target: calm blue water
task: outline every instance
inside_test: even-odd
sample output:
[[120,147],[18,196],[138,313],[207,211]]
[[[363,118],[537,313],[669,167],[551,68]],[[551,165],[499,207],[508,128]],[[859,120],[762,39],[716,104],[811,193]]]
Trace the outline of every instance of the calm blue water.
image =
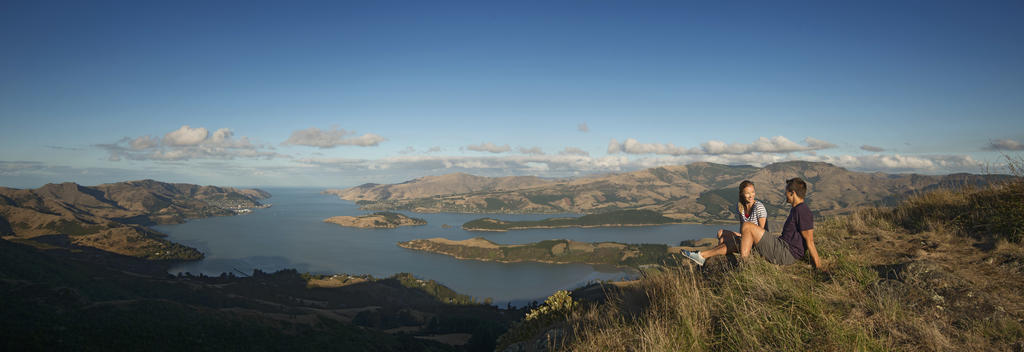
[[[490,296],[499,307],[508,302],[518,305],[534,300],[541,301],[556,290],[574,288],[595,280],[617,279],[634,277],[635,273],[620,268],[573,264],[514,263],[510,264],[461,260],[442,255],[409,250],[397,246],[396,242],[422,238],[442,237],[457,240],[480,236],[500,244],[518,244],[550,239],[570,239],[580,241],[614,241],[628,243],[660,243],[675,245],[682,240],[711,236],[721,225],[672,225],[649,227],[520,230],[507,232],[469,232],[458,227],[463,223],[484,216],[509,220],[542,219],[553,215],[524,215],[432,214],[405,213],[426,220],[428,225],[385,230],[347,228],[322,222],[328,217],[340,215],[361,215],[369,212],[359,210],[354,203],[319,193],[321,189],[270,189],[272,207],[244,215],[191,220],[185,224],[156,226],[156,230],[168,234],[170,240],[197,248],[206,254],[206,259],[173,267],[171,273],[185,272],[212,275],[239,270],[249,274],[254,268],[269,272],[292,267],[300,272],[364,274],[385,277],[401,272],[409,272],[421,278],[436,280],[461,293],[483,299]],[[451,229],[442,229],[443,224],[452,225]]]

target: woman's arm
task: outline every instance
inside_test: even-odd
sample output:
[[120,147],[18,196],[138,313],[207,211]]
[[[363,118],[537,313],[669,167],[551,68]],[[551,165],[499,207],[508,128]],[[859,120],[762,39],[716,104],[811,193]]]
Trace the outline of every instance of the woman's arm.
[[758,214],[757,222],[759,227],[766,230],[766,223],[767,211],[761,202],[755,202],[755,207],[754,212]]

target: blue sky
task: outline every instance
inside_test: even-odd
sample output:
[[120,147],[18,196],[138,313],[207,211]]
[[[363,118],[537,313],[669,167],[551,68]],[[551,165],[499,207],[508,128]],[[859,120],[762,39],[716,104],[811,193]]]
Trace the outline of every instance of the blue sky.
[[0,5],[0,118],[0,186],[25,188],[66,181],[94,184],[144,178],[175,182],[245,186],[349,186],[366,182],[399,182],[420,176],[460,172],[488,175],[579,176],[701,161],[759,165],[788,160],[824,161],[859,171],[941,173],[979,172],[999,166],[1002,154],[1017,155],[1024,149],[1024,5],[1021,1],[793,2],[516,1],[507,3],[360,1],[282,3],[238,1],[120,2],[3,1]]

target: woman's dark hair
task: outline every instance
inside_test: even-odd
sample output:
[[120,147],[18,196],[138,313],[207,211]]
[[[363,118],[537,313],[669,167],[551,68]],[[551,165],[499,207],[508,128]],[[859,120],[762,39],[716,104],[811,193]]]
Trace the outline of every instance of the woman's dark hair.
[[754,186],[754,182],[747,180],[745,180],[740,183],[738,191],[739,195],[738,194],[739,203],[742,204],[746,204],[744,194],[743,196],[743,191],[746,187],[750,186]]

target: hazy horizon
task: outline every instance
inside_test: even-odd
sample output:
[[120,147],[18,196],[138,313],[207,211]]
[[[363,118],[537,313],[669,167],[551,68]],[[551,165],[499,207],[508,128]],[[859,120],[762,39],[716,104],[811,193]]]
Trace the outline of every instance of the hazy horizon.
[[368,183],[397,183],[424,176],[463,172],[483,176],[579,177],[703,161],[760,166],[790,160],[826,162],[855,171],[932,174],[1002,172],[1004,154],[1015,156],[1024,150],[1024,22],[1024,3],[1011,1],[898,3],[884,2],[831,3],[801,2],[746,5],[726,3],[519,2],[499,4],[470,2],[144,3],[115,1],[102,3],[9,1],[0,4],[0,77],[0,116],[5,134],[0,141],[0,187],[33,188],[49,183],[70,182],[89,185],[139,179],[240,187],[345,187]]
[[[422,177],[435,176],[457,173],[459,172],[477,176],[494,177],[506,177],[501,175],[489,176],[475,174],[461,171],[442,174],[432,175],[413,176],[412,178],[390,182],[367,182],[355,184],[346,184],[342,183],[336,184],[308,185],[284,185],[264,184],[260,185],[234,184],[199,184],[197,185],[210,186],[245,188],[260,188],[265,190],[280,189],[337,189],[353,187],[369,183],[384,184],[397,184],[417,179]],[[589,174],[573,176],[547,176],[525,175],[505,175],[508,176],[533,176],[545,179],[575,179],[593,177],[598,177],[618,173],[602,172],[595,172]],[[92,183],[77,183],[83,186],[95,186],[103,184],[134,181],[149,180],[168,183],[189,183],[187,182],[177,182],[151,178],[143,179],[126,179],[106,182]],[[24,189],[32,189],[41,187],[47,184],[58,184],[71,181],[60,181],[43,183],[33,186],[24,186],[20,187],[0,185],[0,187],[4,187]],[[998,170],[998,172],[983,169],[982,172],[966,172],[969,174],[998,174],[1009,175],[1010,173],[1003,169]],[[918,173],[929,175],[940,175],[953,174],[955,173]],[[894,174],[906,174],[912,172],[905,172],[903,173],[891,173]],[[752,165],[731,165],[729,166],[750,166]]]

